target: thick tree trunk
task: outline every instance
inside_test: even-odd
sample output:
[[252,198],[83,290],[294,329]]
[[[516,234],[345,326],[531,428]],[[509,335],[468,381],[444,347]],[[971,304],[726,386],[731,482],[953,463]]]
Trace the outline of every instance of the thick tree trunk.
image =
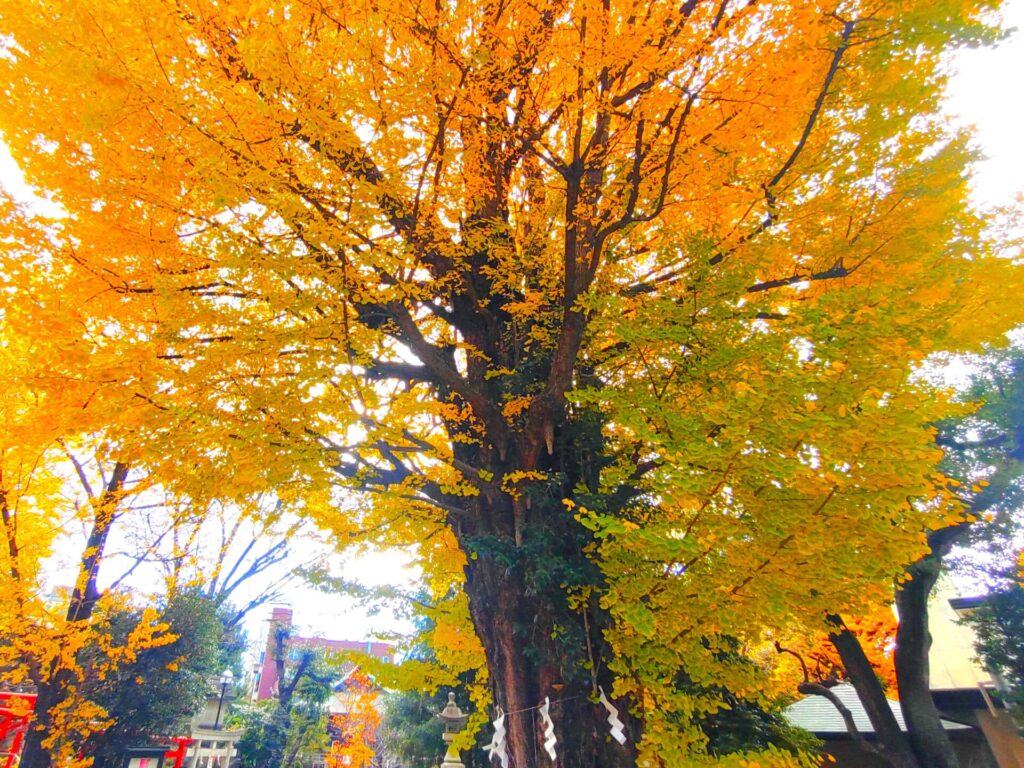
[[50,768],[52,761],[51,752],[43,747],[43,742],[50,734],[53,724],[51,714],[52,709],[60,703],[67,694],[67,688],[73,681],[73,676],[68,670],[61,670],[50,681],[37,685],[37,696],[33,718],[26,733],[19,768]]
[[530,673],[532,666],[523,656],[529,639],[520,632],[517,638],[517,628],[525,629],[526,606],[520,581],[509,572],[507,576],[501,573],[499,564],[485,561],[476,563],[468,569],[467,582],[472,616],[485,649],[492,680],[495,704],[510,714],[506,721],[508,750],[516,765],[526,765],[527,756],[532,760],[535,748],[534,734],[530,718],[519,715],[536,703],[539,689],[536,681]]
[[[473,624],[485,650],[493,701],[505,711],[509,757],[516,768],[553,765],[544,748],[539,706],[548,698],[555,729],[558,768],[629,768],[635,764],[634,744],[640,728],[620,706],[620,715],[631,734],[625,746],[610,739],[606,710],[590,700],[597,683],[612,691],[603,631],[611,619],[593,603],[583,610],[569,605],[568,595],[577,585],[600,588],[604,575],[583,549],[594,540],[562,502],[583,486],[597,494],[597,473],[603,450],[600,416],[569,413],[562,395],[571,382],[578,338],[586,325],[583,316],[573,312],[574,342],[561,344],[550,362],[534,367],[517,366],[517,360],[529,358],[514,342],[507,349],[493,346],[517,338],[507,328],[467,339],[522,380],[488,377],[488,368],[474,357],[467,362],[468,374],[493,402],[502,402],[506,396],[544,389],[522,430],[500,434],[504,428],[489,428],[487,442],[453,440],[454,455],[466,466],[481,469],[496,482],[482,487],[480,497],[447,500],[465,511],[449,520],[467,557],[466,586]],[[466,328],[485,328],[486,324],[468,319],[479,311],[476,303],[463,307],[458,299],[455,310],[467,313]],[[510,490],[499,481],[513,473],[529,473]],[[457,420],[447,425],[451,434],[465,433],[466,425]],[[441,390],[440,399],[448,399],[451,393]]]
[[564,603],[564,596],[530,592],[517,568],[508,568],[489,555],[481,555],[467,567],[467,588],[473,620],[486,652],[494,703],[510,714],[506,719],[508,752],[514,766],[543,766],[553,764],[544,750],[541,720],[537,708],[547,698],[551,701],[550,714],[555,726],[557,760],[554,764],[562,768],[626,768],[635,764],[633,741],[637,732],[626,711],[619,712],[632,734],[626,745],[620,745],[608,737],[607,712],[589,700],[592,689],[589,676],[578,663],[587,656],[585,648],[565,649],[565,638],[583,637],[589,628],[592,640],[595,633],[580,620],[576,627],[566,627],[563,622],[571,620],[570,612],[552,611],[552,604]]
[[901,729],[890,707],[884,691],[857,637],[844,627],[839,617],[831,617],[837,628],[829,637],[840,656],[847,673],[875,731],[880,747],[879,754],[895,768],[931,768],[931,764],[919,762],[908,739]]
[[959,768],[960,763],[948,735],[943,727],[930,690],[929,652],[931,641],[928,625],[928,598],[939,574],[939,561],[932,555],[914,564],[909,570],[910,578],[896,589],[896,603],[899,614],[899,623],[896,637],[895,666],[899,689],[899,700],[908,729],[911,745],[921,764],[933,768]]
[[[460,544],[468,555],[466,587],[473,621],[486,653],[494,703],[510,714],[506,717],[508,754],[517,768],[553,765],[543,746],[542,721],[537,709],[547,697],[555,730],[558,768],[629,768],[635,764],[635,743],[639,728],[622,706],[618,707],[630,737],[624,746],[610,738],[606,710],[591,700],[596,684],[611,692],[611,678],[606,661],[611,657],[602,632],[611,622],[594,598],[584,606],[570,605],[568,595],[575,586],[600,587],[604,580],[599,568],[583,550],[593,538],[562,502],[587,477],[586,461],[596,459],[583,448],[600,437],[598,422],[590,424],[563,423],[552,437],[552,451],[540,451],[541,465],[532,467],[555,480],[522,487],[515,499],[506,495],[482,502],[469,522],[457,528]],[[471,460],[496,462],[493,455],[477,456]],[[495,465],[494,474],[499,477],[509,468]]]

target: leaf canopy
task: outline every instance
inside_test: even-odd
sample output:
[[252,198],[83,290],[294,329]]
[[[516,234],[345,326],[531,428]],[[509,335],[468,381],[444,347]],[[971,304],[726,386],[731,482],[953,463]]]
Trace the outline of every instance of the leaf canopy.
[[[952,406],[911,374],[933,350],[978,349],[1021,320],[1021,274],[966,204],[969,138],[951,130],[938,112],[948,47],[994,40],[989,3],[847,2],[442,2],[359,0],[343,3],[77,0],[7,4],[0,19],[7,42],[0,64],[11,86],[0,91],[0,129],[33,183],[53,193],[67,212],[53,259],[71,271],[79,307],[138,346],[144,378],[114,371],[113,378],[154,401],[152,457],[188,455],[196,495],[214,483],[228,497],[274,489],[345,540],[417,545],[435,597],[466,581],[470,614],[487,653],[493,691],[509,708],[537,700],[554,675],[579,685],[611,672],[643,722],[644,754],[706,753],[706,738],[686,721],[717,709],[721,701],[680,688],[679,677],[754,698],[761,682],[748,664],[725,664],[721,652],[774,627],[885,599],[901,566],[924,551],[926,531],[960,514],[940,472],[932,427]],[[507,653],[527,619],[500,606],[507,590],[545,636],[522,659]],[[512,753],[525,755],[526,731],[511,726]],[[794,761],[772,747],[768,761]],[[339,496],[338,486],[371,493]]]

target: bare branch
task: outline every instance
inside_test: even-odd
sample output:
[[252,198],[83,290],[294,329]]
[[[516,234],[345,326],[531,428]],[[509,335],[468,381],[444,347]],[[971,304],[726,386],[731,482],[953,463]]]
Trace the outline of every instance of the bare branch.
[[74,467],[78,478],[89,499],[94,499],[95,497],[92,487],[83,466],[80,462],[68,448],[63,439],[58,438],[56,442],[58,443]]
[[852,714],[833,691],[821,684],[808,682],[803,682],[798,687],[798,691],[807,695],[819,695],[830,701],[837,710],[842,718],[849,734],[861,749],[867,752],[884,758],[884,754],[879,748],[867,741],[857,728]]

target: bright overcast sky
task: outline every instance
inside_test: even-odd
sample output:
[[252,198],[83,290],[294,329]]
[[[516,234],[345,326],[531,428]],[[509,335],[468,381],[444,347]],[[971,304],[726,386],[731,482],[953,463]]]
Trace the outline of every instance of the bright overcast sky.
[[[953,119],[976,127],[978,144],[988,159],[977,168],[974,187],[974,199],[982,206],[1007,204],[1024,191],[1024,100],[1019,96],[1024,75],[1024,34],[1016,34],[994,49],[963,52],[956,59],[957,74],[950,88],[948,111]],[[362,639],[389,628],[401,629],[405,625],[384,615],[369,617],[346,600],[327,596],[308,589],[296,589],[290,597],[299,631],[346,639]],[[412,576],[402,568],[402,557],[381,554],[348,564],[344,569],[346,576],[377,584],[391,580],[408,581]],[[20,176],[5,147],[0,142],[0,183],[20,198],[28,198],[30,194],[21,181]],[[1004,15],[1006,26],[1024,29],[1024,0],[1013,0],[1006,5]],[[252,640],[258,639],[259,629],[269,612],[269,607],[250,619],[249,626]]]
[[[959,55],[956,62],[958,73],[951,83],[948,104],[949,112],[964,122],[975,126],[978,143],[988,159],[977,168],[975,183],[975,199],[982,205],[1005,204],[1024,191],[1024,101],[1021,97],[1021,81],[1024,76],[1024,33],[1017,32],[994,49],[966,51]],[[1013,0],[1005,5],[1004,18],[1006,26],[1024,30],[1024,0]]]

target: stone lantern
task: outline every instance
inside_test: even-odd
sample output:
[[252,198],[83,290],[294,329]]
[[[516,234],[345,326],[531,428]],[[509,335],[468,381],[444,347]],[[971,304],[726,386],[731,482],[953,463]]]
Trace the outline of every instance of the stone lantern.
[[467,714],[462,712],[455,701],[455,696],[454,692],[448,692],[448,703],[437,716],[444,723],[444,732],[442,737],[447,745],[445,756],[440,768],[464,768],[457,751],[452,745],[453,740],[464,728],[468,718]]

